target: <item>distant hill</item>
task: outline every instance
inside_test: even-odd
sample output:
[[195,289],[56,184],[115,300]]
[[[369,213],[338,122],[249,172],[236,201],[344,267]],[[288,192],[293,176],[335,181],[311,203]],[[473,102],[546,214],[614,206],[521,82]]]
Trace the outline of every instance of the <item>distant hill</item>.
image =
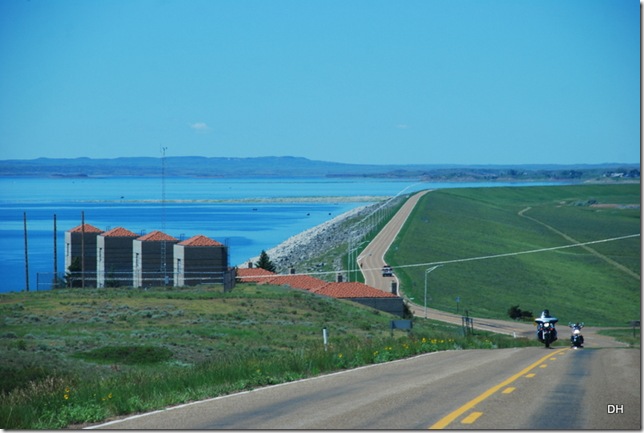
[[160,176],[164,167],[165,176],[211,177],[373,177],[392,178],[416,178],[429,181],[524,180],[555,179],[634,178],[639,179],[639,164],[557,165],[519,165],[515,166],[497,165],[456,165],[436,164],[394,165],[350,164],[312,160],[300,157],[272,157],[238,158],[186,156],[182,157],[166,157],[164,165],[162,158],[148,157],[128,157],[108,159],[73,158],[41,158],[29,160],[0,160],[0,176],[63,177],[120,176]]

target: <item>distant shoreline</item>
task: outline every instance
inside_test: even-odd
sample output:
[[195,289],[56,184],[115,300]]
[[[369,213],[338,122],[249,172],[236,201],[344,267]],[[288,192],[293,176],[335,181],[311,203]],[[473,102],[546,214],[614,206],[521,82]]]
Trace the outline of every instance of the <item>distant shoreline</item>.
[[[361,195],[359,196],[318,196],[296,197],[266,197],[250,198],[228,199],[168,199],[164,200],[158,199],[124,199],[102,200],[72,200],[66,201],[66,203],[77,204],[87,203],[88,204],[186,204],[250,204],[293,203],[351,203],[374,202],[387,199],[391,196],[377,196]],[[23,201],[13,201],[14,203],[29,202],[28,199]]]
[[208,179],[247,178],[274,178],[278,177],[305,178],[309,177],[395,180],[412,179],[429,182],[506,181],[556,181],[585,180],[617,176],[628,178],[639,178],[640,163],[546,164],[422,164],[360,164],[313,160],[293,156],[243,158],[186,156],[161,158],[149,157],[129,157],[96,159],[88,158],[42,158],[27,160],[0,160],[0,177],[30,177],[60,179],[82,179],[100,177],[184,177]]

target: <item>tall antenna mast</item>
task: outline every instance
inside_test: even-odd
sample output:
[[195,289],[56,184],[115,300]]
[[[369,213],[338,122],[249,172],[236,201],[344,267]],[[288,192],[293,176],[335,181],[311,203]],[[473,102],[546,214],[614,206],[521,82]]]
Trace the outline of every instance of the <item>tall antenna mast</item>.
[[[162,208],[162,222],[161,220],[162,231],[165,235],[166,225],[166,184],[165,180],[166,170],[166,162],[165,153],[168,147],[161,147],[162,155],[162,159],[161,157],[162,167],[161,173],[162,193],[162,198],[161,202]],[[162,240],[161,253],[161,269],[163,277],[163,284],[165,287],[168,283],[167,268],[167,250],[166,239]]]

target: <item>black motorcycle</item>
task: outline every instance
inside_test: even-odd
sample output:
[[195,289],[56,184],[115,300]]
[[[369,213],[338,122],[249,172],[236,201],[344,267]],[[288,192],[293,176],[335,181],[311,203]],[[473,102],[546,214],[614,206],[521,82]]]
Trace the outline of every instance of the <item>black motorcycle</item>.
[[559,320],[555,317],[551,317],[548,310],[544,310],[541,315],[541,317],[536,318],[535,321],[537,324],[537,336],[538,340],[544,344],[546,348],[549,348],[552,343],[558,339],[557,335],[557,331],[555,325]]
[[572,332],[570,339],[572,348],[583,348],[584,341],[584,337],[581,333],[581,329],[583,328],[584,324],[583,322],[579,323],[580,322],[573,324],[569,322],[569,326]]

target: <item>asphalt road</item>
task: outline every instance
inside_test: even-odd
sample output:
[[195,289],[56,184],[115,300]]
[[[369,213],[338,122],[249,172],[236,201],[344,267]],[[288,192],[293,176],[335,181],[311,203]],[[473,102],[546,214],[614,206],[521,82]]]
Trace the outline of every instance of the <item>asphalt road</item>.
[[[594,329],[585,327],[586,349],[573,350],[567,347],[453,351],[431,353],[409,359],[375,365],[194,403],[114,421],[94,427],[112,429],[383,429],[387,430],[440,428],[447,429],[626,429],[641,430],[641,350],[629,349],[609,338],[597,335]],[[389,291],[392,279],[381,277],[382,258],[421,193],[411,198],[382,232],[367,248],[360,258],[364,274],[368,284]],[[474,328],[534,338],[534,324],[474,318]],[[428,318],[460,324],[462,317],[428,308]],[[567,328],[559,326],[560,340],[568,339]],[[424,317],[424,307],[414,306],[416,317]]]
[[382,277],[382,268],[385,264],[384,259],[384,255],[397,235],[420,198],[429,191],[422,191],[415,194],[408,199],[399,210],[365,248],[357,258],[358,265],[365,279],[365,284],[386,291],[391,291],[391,285],[392,281],[398,282],[395,278],[389,277]]
[[95,427],[114,429],[424,429],[430,428],[481,429],[641,429],[640,354],[639,350],[610,348],[573,350],[568,348],[550,349],[534,348],[437,352],[399,361],[375,365],[199,402],[116,421]]

